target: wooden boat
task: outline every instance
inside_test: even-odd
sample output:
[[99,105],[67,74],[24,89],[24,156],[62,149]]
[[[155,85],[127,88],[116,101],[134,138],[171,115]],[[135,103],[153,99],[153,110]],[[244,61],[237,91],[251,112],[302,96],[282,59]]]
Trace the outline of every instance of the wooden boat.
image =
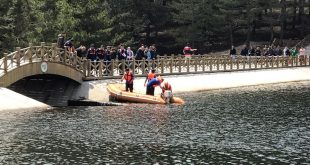
[[[118,101],[125,102],[143,103],[156,104],[166,104],[165,100],[163,99],[159,96],[152,96],[144,94],[127,92],[124,89],[124,84],[109,84],[107,87],[107,89],[110,95],[110,99],[111,98]],[[176,97],[172,97],[169,103],[184,104],[184,101],[180,98]]]

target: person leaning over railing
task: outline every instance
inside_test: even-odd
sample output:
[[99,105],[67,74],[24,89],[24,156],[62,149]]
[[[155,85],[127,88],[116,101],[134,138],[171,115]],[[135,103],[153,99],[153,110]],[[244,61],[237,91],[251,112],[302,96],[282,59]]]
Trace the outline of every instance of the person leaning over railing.
[[104,61],[105,60],[106,52],[103,45],[101,45],[99,49],[98,47],[96,50],[96,55],[99,61]]
[[87,51],[85,46],[84,45],[80,45],[76,50],[76,55],[81,58],[86,58],[87,54]]
[[90,59],[92,61],[96,61],[97,59],[96,49],[93,43],[92,45],[91,43],[90,47],[87,52],[87,59]]
[[120,65],[118,66],[119,70],[119,74],[123,75],[121,74],[123,74],[123,69],[124,67],[122,62],[124,59],[125,61],[127,57],[126,52],[126,51],[123,45],[120,45],[120,46],[117,53],[118,59]]
[[71,54],[75,52],[75,47],[74,49],[73,40],[74,42],[73,38],[71,38],[64,43],[64,48],[68,50],[67,51]]

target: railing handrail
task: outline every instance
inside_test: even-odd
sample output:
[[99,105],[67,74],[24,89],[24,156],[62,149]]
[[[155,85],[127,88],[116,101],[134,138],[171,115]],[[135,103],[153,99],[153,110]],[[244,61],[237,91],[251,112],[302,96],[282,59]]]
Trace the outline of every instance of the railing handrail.
[[0,71],[4,71],[4,73],[9,70],[28,63],[46,61],[60,63],[69,67],[74,68],[77,72],[82,72],[85,78],[94,79],[101,79],[107,77],[118,77],[123,73],[125,68],[131,68],[136,71],[138,76],[145,76],[148,69],[156,68],[159,74],[181,74],[206,72],[223,71],[230,71],[250,69],[259,69],[304,66],[310,66],[309,56],[295,56],[297,57],[289,56],[244,56],[238,55],[233,58],[226,54],[220,55],[211,55],[207,54],[201,55],[193,55],[189,60],[180,54],[176,55],[172,54],[171,55],[157,56],[157,59],[152,59],[150,60],[146,59],[138,60],[134,59],[130,60],[120,60],[116,59],[108,60],[91,61],[85,58],[78,57],[76,53],[71,53],[62,48],[58,48],[55,44],[49,45],[45,45],[45,43],[41,43],[41,46],[34,46],[31,44],[25,48],[16,48],[16,51],[6,54],[0,61]]

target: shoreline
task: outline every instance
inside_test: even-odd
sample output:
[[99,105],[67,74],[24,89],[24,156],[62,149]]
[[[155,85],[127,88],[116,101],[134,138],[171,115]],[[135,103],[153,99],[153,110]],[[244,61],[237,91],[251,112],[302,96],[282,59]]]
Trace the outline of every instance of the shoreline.
[[[173,93],[180,93],[221,89],[233,88],[247,86],[254,86],[268,84],[272,84],[289,82],[300,81],[310,81],[310,67],[300,67],[298,68],[292,68],[270,69],[260,70],[242,71],[230,72],[210,73],[196,74],[180,75],[162,76],[172,85]],[[110,79],[108,80],[102,80],[83,82],[83,83],[76,92],[73,98],[77,99],[81,97],[84,97],[90,100],[105,102],[109,101],[108,98],[108,93],[106,89],[107,84],[112,83],[120,83],[120,79]],[[141,93],[145,93],[145,89],[144,84],[145,78],[139,77],[134,80],[134,92]],[[155,94],[159,94],[162,92],[158,86],[155,90]]]
[[[272,84],[303,81],[310,81],[310,67],[300,67],[296,68],[290,68],[272,69],[258,70],[212,73],[179,75],[163,76],[172,86],[173,93],[178,94],[178,93],[195,92],[213,90],[234,88],[250,86],[257,86],[267,84]],[[99,102],[109,102],[109,94],[107,90],[107,85],[110,83],[121,83],[120,79],[105,79],[107,80],[86,81],[76,88],[72,94],[69,100],[79,100],[82,98],[92,101]],[[45,104],[17,93],[6,88],[0,88],[0,105],[1,103],[0,111],[7,110],[41,109],[49,109],[52,107]],[[141,93],[145,93],[144,80],[145,82],[145,77],[137,77],[134,81],[134,92]],[[155,95],[159,95],[162,91],[158,86],[155,90]],[[125,87],[124,81],[123,83]]]

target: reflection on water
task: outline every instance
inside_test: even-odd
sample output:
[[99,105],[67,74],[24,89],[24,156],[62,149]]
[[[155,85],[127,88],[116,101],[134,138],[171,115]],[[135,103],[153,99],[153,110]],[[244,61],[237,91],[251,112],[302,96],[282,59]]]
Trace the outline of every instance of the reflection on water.
[[130,164],[213,164],[269,164],[273,163],[280,164],[305,164],[310,163],[310,108],[310,82],[295,83],[238,88],[222,90],[208,91],[180,95],[187,101],[183,106],[167,105],[130,104],[119,107],[69,107],[46,111],[16,112],[0,112],[0,164]]

